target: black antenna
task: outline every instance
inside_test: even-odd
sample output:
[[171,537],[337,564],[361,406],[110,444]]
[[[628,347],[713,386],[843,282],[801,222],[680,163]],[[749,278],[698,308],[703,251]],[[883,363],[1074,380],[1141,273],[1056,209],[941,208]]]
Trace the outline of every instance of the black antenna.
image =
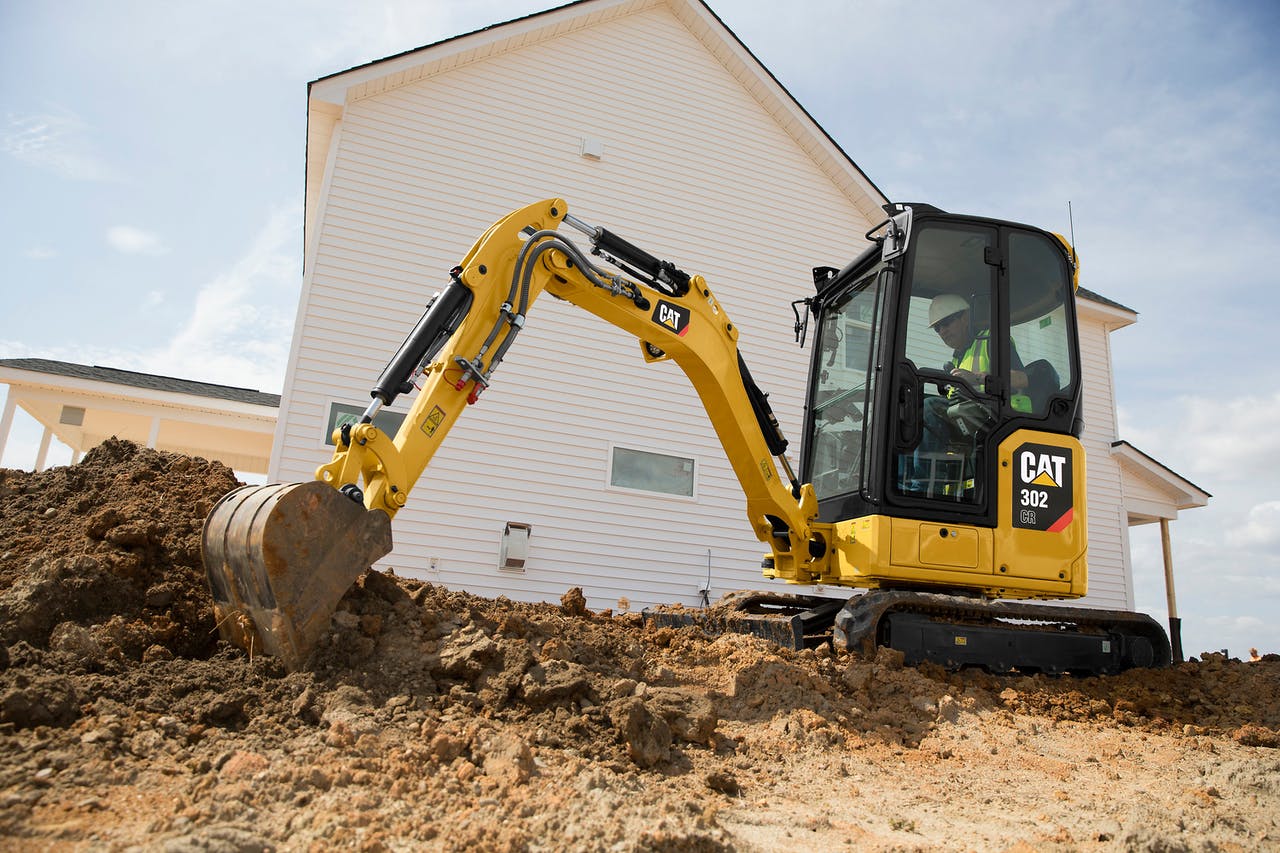
[[1078,256],[1076,246],[1076,239],[1074,233],[1074,226],[1072,208],[1072,204],[1070,200],[1068,202],[1069,224],[1069,229],[1071,237],[1072,257],[1072,262],[1073,268],[1078,267]]

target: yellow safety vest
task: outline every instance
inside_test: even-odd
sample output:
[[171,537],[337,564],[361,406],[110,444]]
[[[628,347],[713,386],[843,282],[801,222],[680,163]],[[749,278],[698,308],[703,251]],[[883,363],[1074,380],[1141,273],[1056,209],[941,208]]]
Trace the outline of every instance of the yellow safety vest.
[[987,332],[980,332],[967,349],[959,358],[953,357],[952,362],[954,367],[974,373],[990,373],[989,341]]

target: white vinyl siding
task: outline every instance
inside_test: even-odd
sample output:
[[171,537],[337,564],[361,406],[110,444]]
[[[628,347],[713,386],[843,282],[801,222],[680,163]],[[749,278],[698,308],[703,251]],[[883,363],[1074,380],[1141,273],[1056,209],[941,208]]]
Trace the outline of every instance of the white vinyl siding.
[[[851,199],[664,4],[442,71],[347,103],[334,142],[338,148],[309,232],[308,270],[278,440],[276,480],[308,479],[328,456],[319,447],[330,401],[367,402],[369,388],[449,270],[495,219],[524,204],[559,195],[578,218],[604,226],[692,273],[702,274],[739,330],[745,358],[798,451],[807,355],[793,342],[791,301],[812,293],[811,266],[846,264],[865,244],[867,199]],[[381,566],[489,596],[555,601],[571,586],[582,586],[593,608],[696,600],[711,564],[712,594],[764,585],[758,565],[764,549],[746,523],[744,498],[691,385],[673,363],[643,364],[636,340],[572,306],[545,297],[531,309],[528,325],[480,401],[465,413],[394,522],[395,550]],[[608,488],[610,448],[614,444],[695,459],[698,467],[695,499]],[[508,521],[533,526],[524,574],[498,572],[499,535]],[[602,160],[579,155],[586,136],[604,141]]]

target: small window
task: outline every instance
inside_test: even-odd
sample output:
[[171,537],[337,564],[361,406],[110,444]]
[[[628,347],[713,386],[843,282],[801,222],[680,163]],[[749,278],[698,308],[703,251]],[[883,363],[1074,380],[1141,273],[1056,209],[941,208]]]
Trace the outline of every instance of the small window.
[[[365,410],[357,406],[334,402],[330,404],[327,421],[323,436],[325,445],[334,446],[332,435],[334,430],[348,424],[354,425],[359,422]],[[392,437],[396,435],[406,415],[383,409],[376,414],[373,422],[376,427]]]
[[613,447],[611,453],[610,476],[609,482],[611,486],[685,497],[694,497],[696,464],[693,458],[670,455],[620,447]]
[[845,353],[845,368],[860,371],[866,371],[871,335],[869,324],[862,322],[850,322],[846,324],[844,337]]

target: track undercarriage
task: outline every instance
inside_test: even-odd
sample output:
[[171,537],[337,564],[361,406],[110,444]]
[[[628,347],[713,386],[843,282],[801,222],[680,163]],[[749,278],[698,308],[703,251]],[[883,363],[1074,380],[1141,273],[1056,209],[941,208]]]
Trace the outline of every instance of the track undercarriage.
[[978,667],[997,673],[1018,671],[1082,675],[1111,674],[1133,668],[1169,666],[1172,657],[1165,631],[1150,617],[1139,613],[1046,605],[907,590],[875,590],[843,600],[762,592],[732,593],[707,610],[645,611],[645,618],[655,624],[674,626],[696,625],[714,633],[735,632],[765,637],[785,647],[799,649],[833,642],[836,647],[869,656],[881,645],[901,651],[908,665],[929,661],[951,669]]

